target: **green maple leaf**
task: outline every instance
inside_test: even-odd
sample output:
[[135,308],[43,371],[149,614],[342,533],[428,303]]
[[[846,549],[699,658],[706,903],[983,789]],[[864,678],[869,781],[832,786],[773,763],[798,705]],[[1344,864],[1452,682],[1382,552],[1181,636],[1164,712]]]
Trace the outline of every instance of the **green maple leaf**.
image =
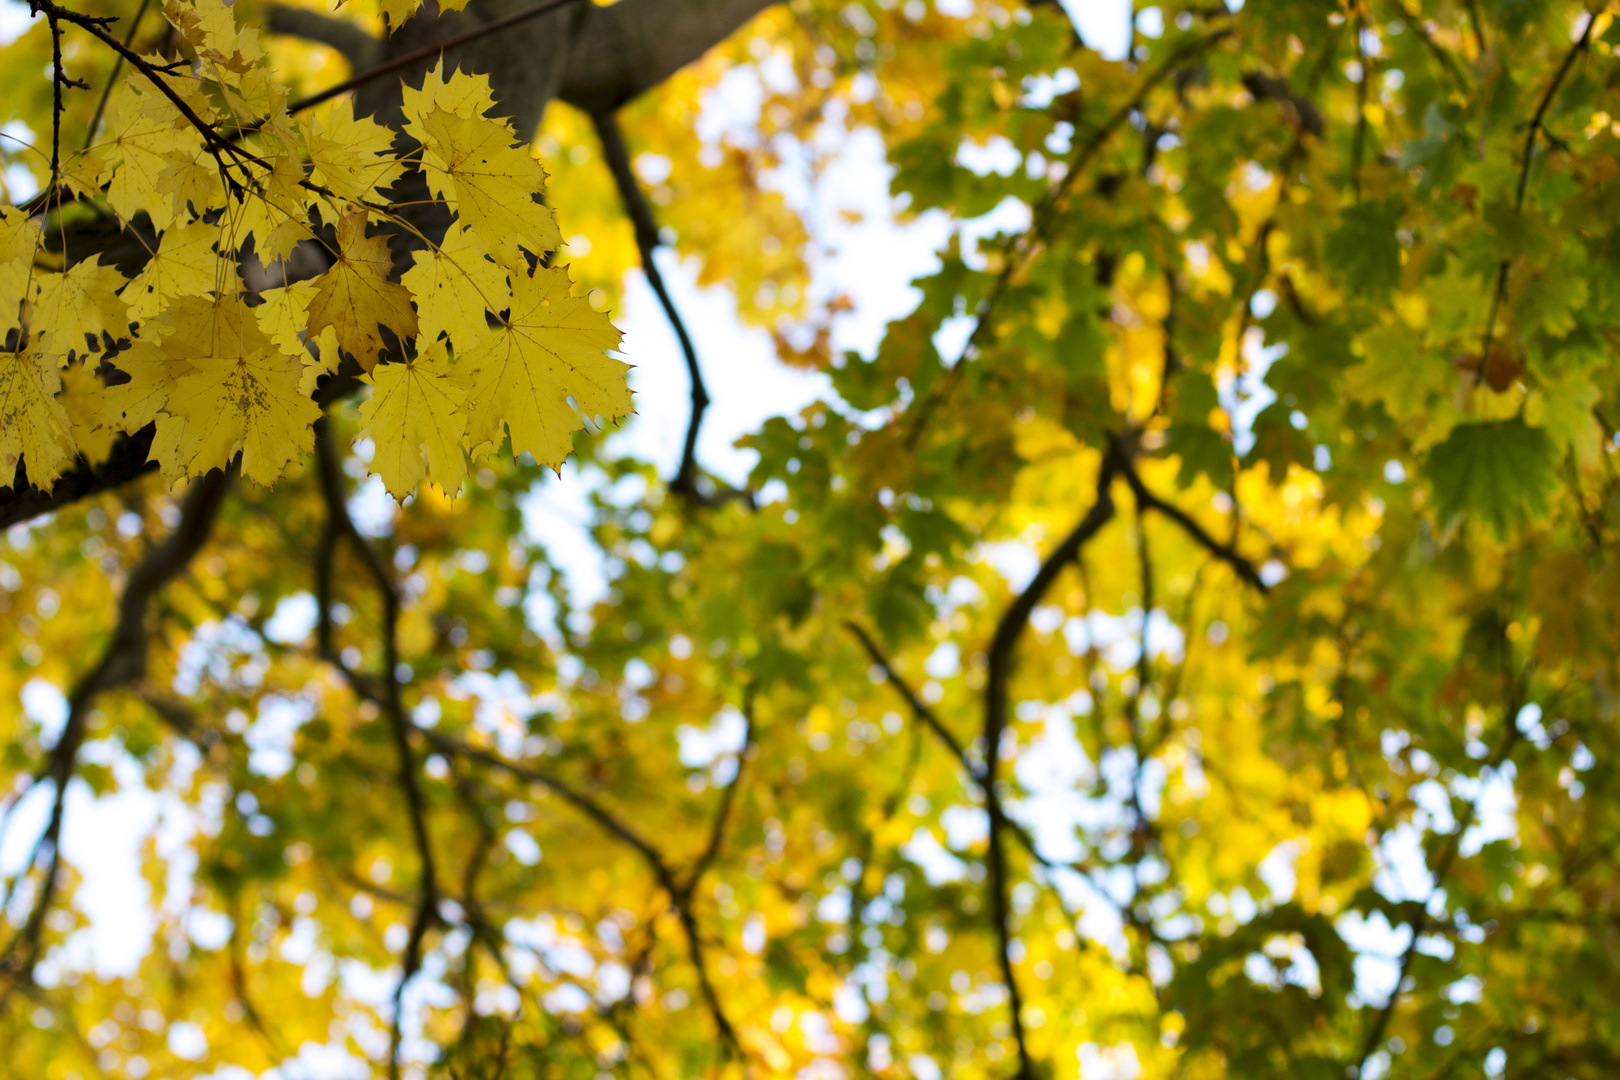
[[1458,425],[1446,440],[1432,449],[1425,469],[1434,491],[1437,510],[1443,523],[1467,514],[1488,522],[1499,536],[1505,535],[1520,517],[1544,512],[1547,494],[1553,485],[1556,449],[1548,434],[1517,419]]
[[1383,300],[1401,283],[1401,247],[1395,231],[1406,206],[1398,195],[1379,202],[1364,202],[1348,208],[1342,214],[1339,227],[1326,238],[1325,255],[1340,281],[1351,293],[1373,300]]

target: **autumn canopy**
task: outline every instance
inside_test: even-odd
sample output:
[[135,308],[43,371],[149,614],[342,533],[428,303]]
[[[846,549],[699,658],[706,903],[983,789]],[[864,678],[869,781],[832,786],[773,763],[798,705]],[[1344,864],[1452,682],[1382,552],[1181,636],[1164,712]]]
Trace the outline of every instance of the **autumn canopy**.
[[1620,1074],[1620,411],[1620,4],[1540,0],[1314,0],[1092,5],[1041,0],[286,0],[0,0],[0,1072],[38,1078],[546,1077],[1067,1078],[1611,1077]]

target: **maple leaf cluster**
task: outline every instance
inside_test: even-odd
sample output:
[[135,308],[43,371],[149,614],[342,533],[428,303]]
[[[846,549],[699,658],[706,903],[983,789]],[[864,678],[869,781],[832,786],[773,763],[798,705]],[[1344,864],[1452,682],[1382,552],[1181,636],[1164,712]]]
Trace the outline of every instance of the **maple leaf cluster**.
[[[349,358],[375,390],[361,410],[375,474],[401,499],[426,480],[453,495],[461,488],[469,460],[510,450],[559,466],[584,418],[618,419],[631,410],[624,363],[607,355],[621,340],[608,318],[571,293],[568,271],[547,261],[562,244],[551,209],[542,201],[547,175],[506,122],[486,116],[495,107],[487,78],[433,68],[420,88],[404,88],[405,138],[346,104],[298,120],[289,114],[287,90],[272,77],[254,29],[239,27],[221,0],[169,1],[163,12],[195,56],[195,72],[177,75],[158,58],[121,89],[95,142],[60,164],[57,185],[115,220],[146,247],[149,258],[133,278],[88,257],[64,267],[63,253],[48,251],[46,227],[18,208],[0,208],[0,329],[11,335],[0,363],[0,466],[8,478],[21,461],[30,484],[46,489],[81,455],[93,466],[106,459],[116,435],[156,425],[151,454],[170,482],[224,468],[240,454],[242,475],[267,487],[313,447],[317,382]],[[435,236],[400,213],[387,191],[414,170],[422,173],[449,226]],[[300,245],[317,250],[328,267],[314,279],[286,281],[286,262]],[[280,284],[250,288],[241,269],[250,257]],[[410,268],[395,275],[396,245],[409,251]]]

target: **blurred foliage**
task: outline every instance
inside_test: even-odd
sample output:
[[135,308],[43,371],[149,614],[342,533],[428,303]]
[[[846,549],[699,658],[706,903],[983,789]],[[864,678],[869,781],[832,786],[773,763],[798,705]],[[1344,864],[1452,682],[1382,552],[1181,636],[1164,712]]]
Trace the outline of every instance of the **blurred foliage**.
[[[396,506],[348,448],[361,420],[355,401],[328,409],[342,457],[335,505],[314,458],[268,489],[233,486],[201,551],[150,604],[144,677],[94,700],[71,789],[162,810],[143,855],[152,937],[134,971],[97,972],[75,869],[65,865],[31,978],[16,965],[49,859],[8,884],[3,1039],[14,1075],[60,1078],[387,1071],[396,988],[420,929],[420,969],[404,992],[402,1061],[426,1076],[1608,1077],[1620,1070],[1620,787],[1620,543],[1613,391],[1620,383],[1620,130],[1613,11],[1557,0],[1166,4],[1138,11],[1129,60],[1088,50],[1054,4],[813,1],[778,7],[620,115],[645,185],[678,253],[736,292],[742,317],[814,346],[794,359],[827,372],[837,393],[748,437],[757,503],[682,498],[598,431],[576,433],[572,470],[590,482],[587,554],[541,510],[556,477],[522,458],[484,461],[454,502],[429,487]],[[183,492],[152,477],[9,530],[0,558],[7,873],[21,869],[49,809],[59,715],[111,641],[130,572],[180,523]],[[950,243],[873,356],[835,355],[821,333],[842,307],[810,289],[816,226],[780,178],[801,169],[812,186],[847,132],[882,136],[902,205],[964,222],[1016,198],[1026,231]],[[638,255],[586,119],[554,105],[537,137],[559,223],[585,285],[614,294]],[[49,36],[37,25],[7,49],[2,97],[35,135],[50,128]],[[700,136],[698,120],[720,79],[755,80],[762,106],[749,135]],[[71,73],[100,87],[110,59],[68,34]],[[277,43],[276,64],[312,87],[312,52]],[[600,564],[601,597],[576,606],[566,575]],[[316,618],[321,566],[330,567],[329,649]],[[65,127],[82,132],[94,94],[70,93]],[[347,499],[366,531],[325,542]],[[410,724],[403,774],[387,687]]]

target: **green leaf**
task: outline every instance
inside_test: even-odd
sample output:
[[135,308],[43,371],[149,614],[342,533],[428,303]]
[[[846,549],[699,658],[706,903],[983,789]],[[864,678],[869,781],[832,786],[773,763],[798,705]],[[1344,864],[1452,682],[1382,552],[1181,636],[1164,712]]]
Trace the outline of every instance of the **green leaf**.
[[1498,535],[1505,535],[1521,517],[1543,513],[1547,496],[1554,482],[1555,446],[1546,433],[1517,419],[1458,425],[1446,440],[1432,449],[1425,469],[1432,486],[1439,518],[1447,523],[1467,513],[1488,523]]
[[1401,247],[1396,236],[1396,228],[1406,206],[1399,196],[1391,196],[1380,202],[1364,202],[1344,210],[1339,227],[1326,239],[1325,254],[1342,285],[1354,294],[1373,300],[1384,300],[1401,283]]

